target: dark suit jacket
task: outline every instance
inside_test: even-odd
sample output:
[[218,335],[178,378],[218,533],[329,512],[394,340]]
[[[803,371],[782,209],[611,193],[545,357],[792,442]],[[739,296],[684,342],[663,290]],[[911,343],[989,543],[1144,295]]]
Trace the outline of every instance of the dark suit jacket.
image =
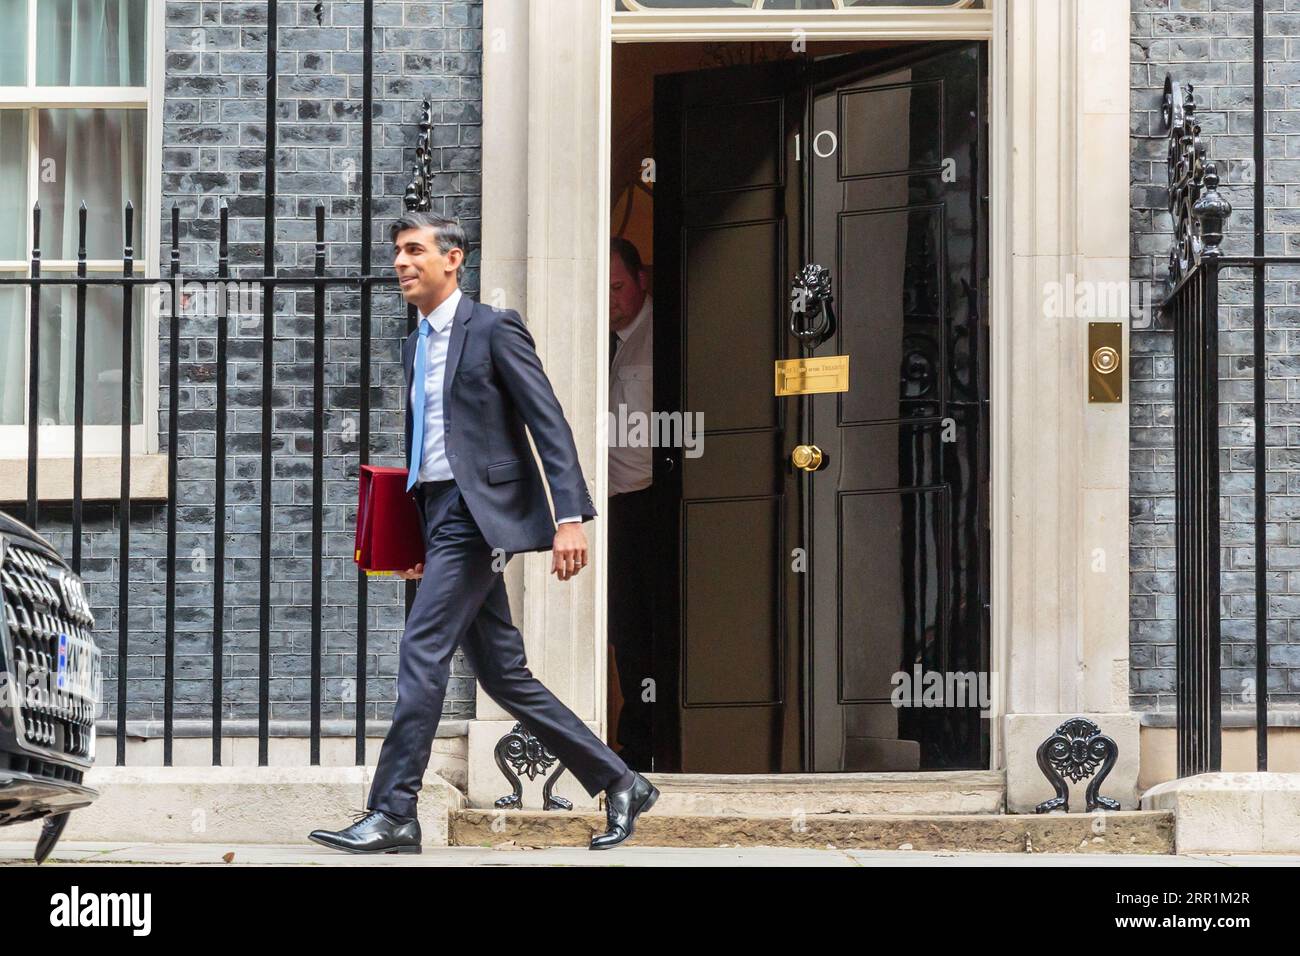
[[[551,550],[556,528],[524,426],[530,431],[543,463],[557,516],[581,515],[585,522],[597,515],[579,464],[572,433],[535,349],[534,341],[518,312],[485,306],[462,293],[451,327],[443,386],[444,427],[447,459],[464,500],[489,545],[509,553]],[[413,424],[410,392],[415,348],[419,338],[417,327],[402,344],[402,360],[405,373],[405,460],[409,463]]]

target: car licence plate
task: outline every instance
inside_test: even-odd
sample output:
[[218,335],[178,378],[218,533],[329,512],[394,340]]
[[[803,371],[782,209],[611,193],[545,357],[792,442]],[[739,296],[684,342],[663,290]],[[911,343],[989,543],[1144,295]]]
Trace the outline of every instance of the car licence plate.
[[86,640],[60,632],[58,646],[56,687],[60,692],[97,703],[95,676],[98,670],[98,648]]

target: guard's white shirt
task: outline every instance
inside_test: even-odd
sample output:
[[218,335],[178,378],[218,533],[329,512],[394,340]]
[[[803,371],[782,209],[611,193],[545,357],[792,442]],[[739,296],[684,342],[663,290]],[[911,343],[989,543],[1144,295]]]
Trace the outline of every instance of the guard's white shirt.
[[[627,447],[626,436],[619,435],[619,423],[634,421],[633,413],[644,414],[647,427],[642,432],[648,436],[651,430],[653,395],[653,298],[647,294],[640,310],[630,324],[616,333],[620,341],[614,357],[610,373],[610,426],[608,461],[609,494],[614,495],[645,489],[652,483],[652,448],[648,440],[635,447]],[[620,411],[620,405],[626,406],[626,411]]]

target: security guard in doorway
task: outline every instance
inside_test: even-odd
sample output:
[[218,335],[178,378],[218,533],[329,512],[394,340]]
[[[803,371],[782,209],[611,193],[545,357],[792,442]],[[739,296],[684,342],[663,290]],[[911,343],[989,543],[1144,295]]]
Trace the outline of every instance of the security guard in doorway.
[[[653,583],[646,549],[653,539],[652,478],[652,450],[649,440],[632,445],[612,427],[608,453],[609,507],[609,585],[608,630],[613,647],[623,700],[616,732],[622,758],[632,770],[651,770],[652,740],[651,704],[644,699],[652,672]],[[647,274],[636,246],[624,238],[611,238],[610,277],[610,421],[617,424],[640,412],[649,422],[652,409],[653,302],[648,290]]]

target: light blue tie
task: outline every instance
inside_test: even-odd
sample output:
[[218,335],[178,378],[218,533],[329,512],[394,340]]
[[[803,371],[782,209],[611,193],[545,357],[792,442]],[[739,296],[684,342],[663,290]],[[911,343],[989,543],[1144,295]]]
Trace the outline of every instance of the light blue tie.
[[421,319],[413,375],[415,386],[415,399],[412,410],[415,417],[410,452],[410,464],[408,470],[407,491],[411,490],[418,478],[421,465],[424,439],[426,372],[427,340],[431,327],[427,319]]

